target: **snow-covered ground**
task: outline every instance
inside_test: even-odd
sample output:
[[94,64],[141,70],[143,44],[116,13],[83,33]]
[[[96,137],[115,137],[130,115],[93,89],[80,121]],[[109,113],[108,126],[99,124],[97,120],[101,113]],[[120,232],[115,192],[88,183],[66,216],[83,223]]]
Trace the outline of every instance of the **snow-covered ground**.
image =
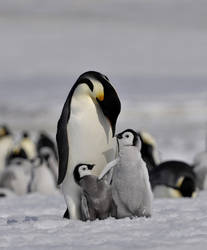
[[[191,163],[196,153],[204,150],[207,126],[207,14],[207,2],[203,0],[110,0],[98,1],[92,0],[60,1],[52,0],[0,0],[0,123],[8,123],[15,134],[26,128],[34,133],[43,129],[55,137],[56,125],[64,102],[71,87],[81,73],[88,70],[97,70],[107,75],[117,90],[122,104],[122,111],[117,124],[117,131],[130,127],[139,130],[147,130],[156,138],[162,159],[180,159]],[[154,200],[154,212],[151,219],[118,220],[110,219],[104,221],[86,222],[62,220],[65,205],[62,196],[48,197],[36,194],[20,197],[0,199],[0,248],[5,249],[144,249],[206,249],[207,233],[207,192],[203,192],[197,198],[190,200],[186,199],[172,200]]]
[[201,192],[197,198],[191,199],[158,199],[154,201],[153,217],[149,218],[136,218],[132,220],[128,218],[118,220],[110,218],[103,221],[85,222],[62,219],[62,215],[65,209],[64,202],[61,195],[53,196],[43,196],[36,194],[25,196],[21,198],[6,198],[0,200],[1,215],[0,218],[0,249],[38,250],[55,249],[99,250],[106,249],[114,250],[137,249],[155,249],[164,250],[168,249],[191,250],[205,250],[207,242],[207,192]]

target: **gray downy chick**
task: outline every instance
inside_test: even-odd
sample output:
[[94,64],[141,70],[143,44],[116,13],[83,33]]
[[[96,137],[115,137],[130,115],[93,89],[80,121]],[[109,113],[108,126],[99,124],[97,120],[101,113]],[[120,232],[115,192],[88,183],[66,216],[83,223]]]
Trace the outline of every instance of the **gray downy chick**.
[[73,174],[74,174],[74,178],[76,182],[81,188],[82,189],[81,196],[81,213],[82,219],[83,221],[90,220],[92,221],[96,219],[105,219],[110,216],[111,211],[112,207],[112,194],[110,185],[107,182],[104,178],[99,180],[98,181],[98,177],[92,174],[92,170],[95,165],[87,164],[78,164],[75,168]]
[[11,191],[18,195],[23,195],[27,193],[28,193],[28,188],[31,178],[32,165],[31,164],[29,160],[21,158],[17,158],[12,160],[8,166],[4,170],[1,175],[0,180],[0,187]]
[[115,207],[113,215],[117,218],[132,217],[136,216],[140,217],[141,216],[150,217],[152,212],[152,201],[153,197],[150,184],[149,179],[148,171],[145,163],[142,159],[140,152],[141,146],[141,142],[138,135],[133,129],[128,129],[117,135],[118,142],[119,146],[119,155],[118,159],[108,164],[106,168],[102,172],[99,178],[102,178],[113,166],[112,189],[112,196],[116,207]]
[[52,173],[50,169],[49,169],[45,160],[42,156],[39,156],[31,160],[33,166],[32,169],[32,176],[29,187],[29,191],[32,192],[37,192],[42,194],[49,195],[56,194],[57,192],[56,183]]

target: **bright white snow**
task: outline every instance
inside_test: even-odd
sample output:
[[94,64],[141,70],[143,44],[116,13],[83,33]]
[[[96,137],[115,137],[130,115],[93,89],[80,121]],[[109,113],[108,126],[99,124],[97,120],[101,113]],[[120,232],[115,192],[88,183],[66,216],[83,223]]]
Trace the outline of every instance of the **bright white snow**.
[[154,200],[153,218],[136,218],[132,220],[127,218],[118,220],[111,218],[102,221],[86,222],[62,219],[62,215],[65,209],[65,205],[61,195],[53,196],[44,196],[37,194],[33,194],[22,197],[0,199],[0,206],[1,211],[0,220],[0,249],[28,249],[32,250],[39,249],[74,249],[93,250],[106,249],[110,250],[119,249],[160,249],[158,250],[171,249],[191,250],[205,249],[207,242],[207,192],[201,192],[195,199],[160,199]]

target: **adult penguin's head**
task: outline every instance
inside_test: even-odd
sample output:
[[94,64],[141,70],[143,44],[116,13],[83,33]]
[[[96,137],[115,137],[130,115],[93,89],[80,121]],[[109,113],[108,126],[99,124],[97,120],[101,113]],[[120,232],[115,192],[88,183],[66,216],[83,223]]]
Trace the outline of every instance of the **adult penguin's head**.
[[92,98],[96,99],[96,100],[100,106],[103,113],[108,119],[111,125],[112,129],[113,137],[115,133],[117,119],[121,109],[121,104],[118,96],[115,90],[111,84],[107,76],[104,75],[98,72],[93,71],[89,71],[81,75],[74,86],[74,91],[78,84],[84,84],[88,85],[88,89],[86,86],[84,91],[88,91],[88,95]]

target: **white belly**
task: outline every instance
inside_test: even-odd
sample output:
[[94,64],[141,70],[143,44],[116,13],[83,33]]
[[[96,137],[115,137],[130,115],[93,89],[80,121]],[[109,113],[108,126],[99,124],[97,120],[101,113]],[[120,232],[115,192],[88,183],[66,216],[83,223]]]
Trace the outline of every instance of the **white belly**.
[[80,218],[79,210],[80,196],[80,187],[76,184],[73,176],[73,172],[76,165],[82,163],[86,163],[95,164],[95,167],[93,169],[93,174],[99,175],[107,163],[115,159],[117,152],[117,143],[115,138],[112,138],[112,133],[111,126],[109,121],[103,114],[98,104],[93,102],[92,98],[85,96],[86,97],[81,96],[81,98],[73,98],[71,104],[71,112],[69,120],[67,129],[68,133],[69,153],[68,165],[67,170],[66,176],[64,179],[62,187],[66,202],[69,209],[70,217],[74,219]]
[[79,100],[76,104],[76,100],[71,102],[73,112],[71,112],[70,118],[68,124],[69,157],[68,168],[67,175],[71,175],[76,165],[82,163],[86,163],[95,164],[93,172],[95,175],[99,175],[102,170],[108,162],[112,161],[115,157],[116,151],[116,139],[112,137],[112,132],[110,123],[106,117],[103,114],[98,104],[96,106],[90,97],[86,97]]

